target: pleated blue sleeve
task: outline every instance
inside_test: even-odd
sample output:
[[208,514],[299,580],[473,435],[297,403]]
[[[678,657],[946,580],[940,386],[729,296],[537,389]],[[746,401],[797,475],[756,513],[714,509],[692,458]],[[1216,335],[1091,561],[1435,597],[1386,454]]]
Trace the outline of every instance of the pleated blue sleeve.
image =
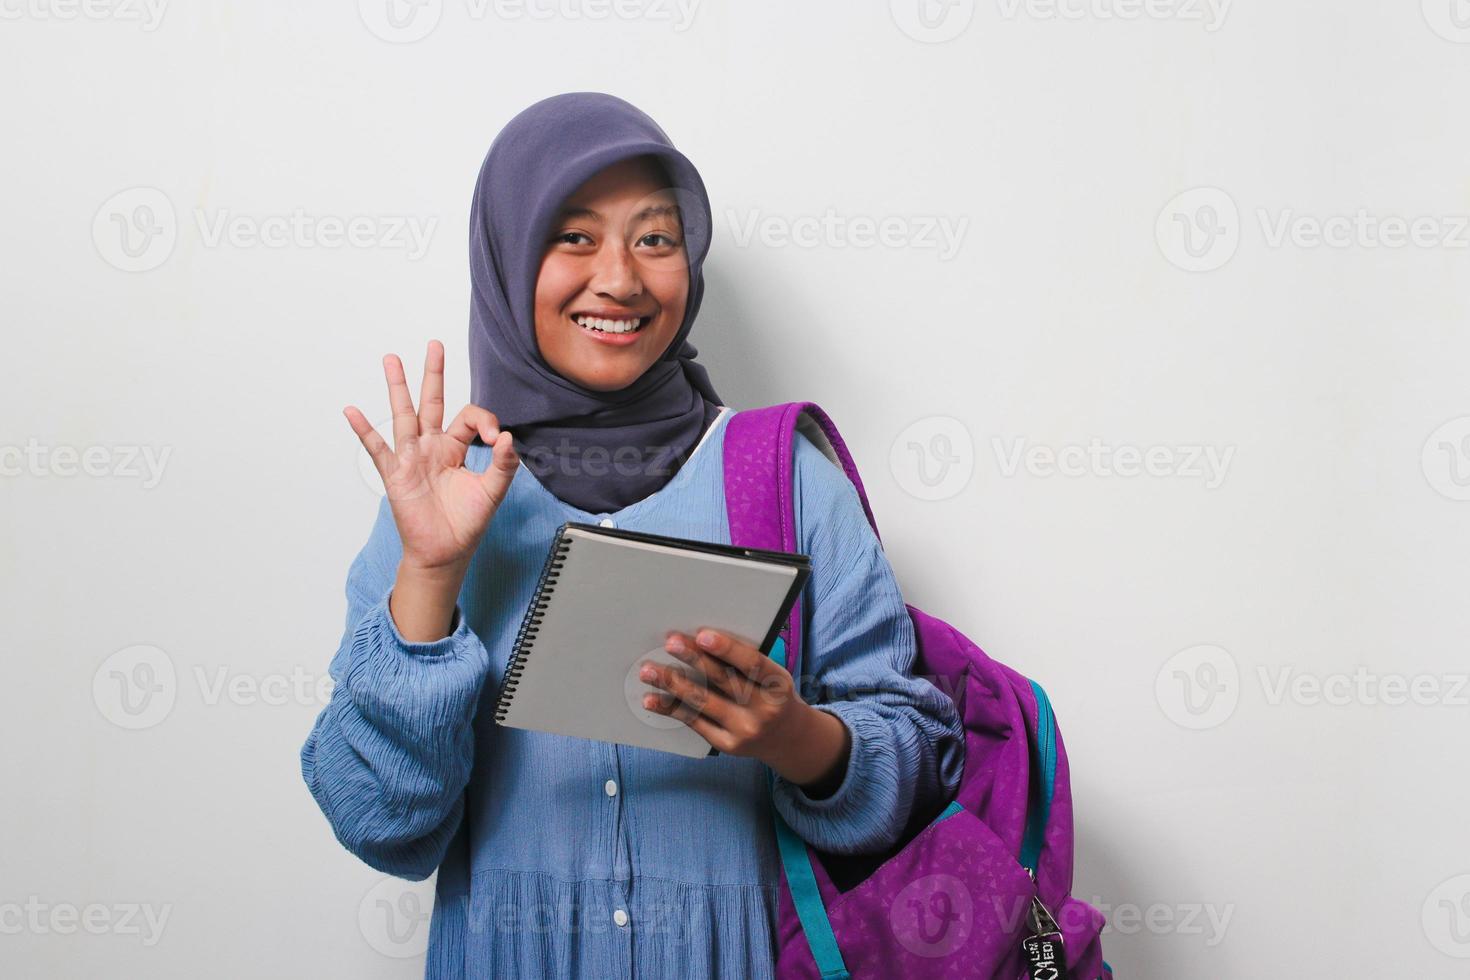
[[875,853],[896,844],[912,813],[952,797],[962,775],[964,752],[962,727],[953,701],[927,680],[912,674],[917,649],[914,628],[892,569],[867,519],[855,487],[841,470],[800,433],[795,440],[795,497],[800,548],[812,558],[812,575],[804,591],[805,641],[797,689],[810,704],[839,718],[849,730],[852,745],[843,779],[831,795],[814,799],[777,773],[773,783],[774,806],[793,830],[813,847],[833,853]]
[[463,793],[470,777],[474,753],[473,717],[488,669],[488,654],[456,604],[451,635],[433,642],[409,642],[402,637],[387,607],[401,554],[401,543],[385,496],[367,543],[351,564],[346,581],[347,611],[345,631],[328,669],[334,683],[330,701],[319,714],[300,752],[302,776],[340,843],[368,865],[384,873],[411,880],[424,880],[438,868],[464,814]]

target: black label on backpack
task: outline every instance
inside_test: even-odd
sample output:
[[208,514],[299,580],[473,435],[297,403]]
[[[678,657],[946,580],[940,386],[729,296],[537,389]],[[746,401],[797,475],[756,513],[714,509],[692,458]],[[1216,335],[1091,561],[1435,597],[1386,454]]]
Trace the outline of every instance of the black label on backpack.
[[1061,934],[1054,933],[1049,935],[1031,936],[1022,941],[1023,951],[1028,970],[1028,980],[1067,980],[1067,975]]
[[1022,947],[1028,970],[1027,977],[1031,980],[1067,980],[1064,950],[1063,937],[1053,917],[1039,898],[1033,898],[1031,912],[1032,935],[1023,940]]

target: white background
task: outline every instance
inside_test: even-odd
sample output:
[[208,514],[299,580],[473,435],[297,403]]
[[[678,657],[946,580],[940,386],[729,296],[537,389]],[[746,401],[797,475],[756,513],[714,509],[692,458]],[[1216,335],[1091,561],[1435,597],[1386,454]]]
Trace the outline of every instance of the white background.
[[[483,5],[477,0],[354,3],[178,4],[0,0],[3,325],[0,444],[7,675],[0,687],[0,971],[9,976],[420,977],[430,890],[379,876],[339,847],[301,780],[297,753],[322,702],[315,691],[343,629],[343,580],[379,503],[341,406],[387,416],[379,357],[397,351],[416,380],[429,338],[447,343],[452,406],[468,397],[466,217],[478,164],[499,127],[528,103],[562,90],[610,90],[648,111],[702,170],[717,215],[706,302],[691,338],[729,405],[816,400],[851,444],[907,601],[948,620],[1051,691],[1072,762],[1078,831],[1075,893],[1109,911],[1106,953],[1121,977],[1462,976],[1470,958],[1470,855],[1464,847],[1470,501],[1469,171],[1470,8],[1461,0],[1237,3],[1222,10],[1194,0],[932,3],[927,23],[912,2],[810,5],[763,2]],[[329,227],[276,247],[244,234],[298,212],[312,222],[367,218],[367,241],[333,247]],[[1121,448],[1154,452],[1154,472],[1120,473],[1113,456]],[[421,255],[393,224],[430,229]],[[888,221],[886,243],[862,238],[863,224]],[[1333,246],[1312,239],[1314,225],[1346,233]],[[963,230],[950,250],[929,224]],[[1191,453],[1229,461],[1212,475]]]

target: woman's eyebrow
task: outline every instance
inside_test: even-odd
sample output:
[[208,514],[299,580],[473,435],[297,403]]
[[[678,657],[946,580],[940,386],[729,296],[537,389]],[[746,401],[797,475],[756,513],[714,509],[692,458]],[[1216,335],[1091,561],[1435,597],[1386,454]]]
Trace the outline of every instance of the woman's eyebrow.
[[640,221],[659,216],[670,216],[676,218],[680,215],[678,205],[670,204],[651,206],[640,210],[633,218]]
[[[667,215],[677,218],[679,213],[678,205],[668,204],[650,206],[642,209],[633,216],[633,221],[642,221],[659,216]],[[590,208],[564,208],[559,213],[559,220],[581,219],[601,223],[604,219],[600,213]]]

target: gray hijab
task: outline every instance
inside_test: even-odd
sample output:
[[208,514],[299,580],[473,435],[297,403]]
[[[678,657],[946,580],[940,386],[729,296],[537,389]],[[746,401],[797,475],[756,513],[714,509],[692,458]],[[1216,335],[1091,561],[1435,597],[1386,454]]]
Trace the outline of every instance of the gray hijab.
[[[479,173],[470,215],[471,304],[469,334],[471,402],[494,412],[503,428],[511,430],[522,461],[553,494],[574,507],[595,514],[614,512],[653,493],[669,482],[718,413],[721,401],[688,338],[703,295],[702,263],[710,245],[711,210],[700,173],[650,117],[626,101],[605,93],[575,92],[553,96],[529,106],[510,121],[493,141]],[[668,176],[681,214],[690,286],[682,325],[662,357],[629,386],[607,393],[587,388],[553,370],[541,356],[535,335],[534,296],[541,260],[552,223],[566,197],[597,172],[618,161],[640,155],[653,155]]]

